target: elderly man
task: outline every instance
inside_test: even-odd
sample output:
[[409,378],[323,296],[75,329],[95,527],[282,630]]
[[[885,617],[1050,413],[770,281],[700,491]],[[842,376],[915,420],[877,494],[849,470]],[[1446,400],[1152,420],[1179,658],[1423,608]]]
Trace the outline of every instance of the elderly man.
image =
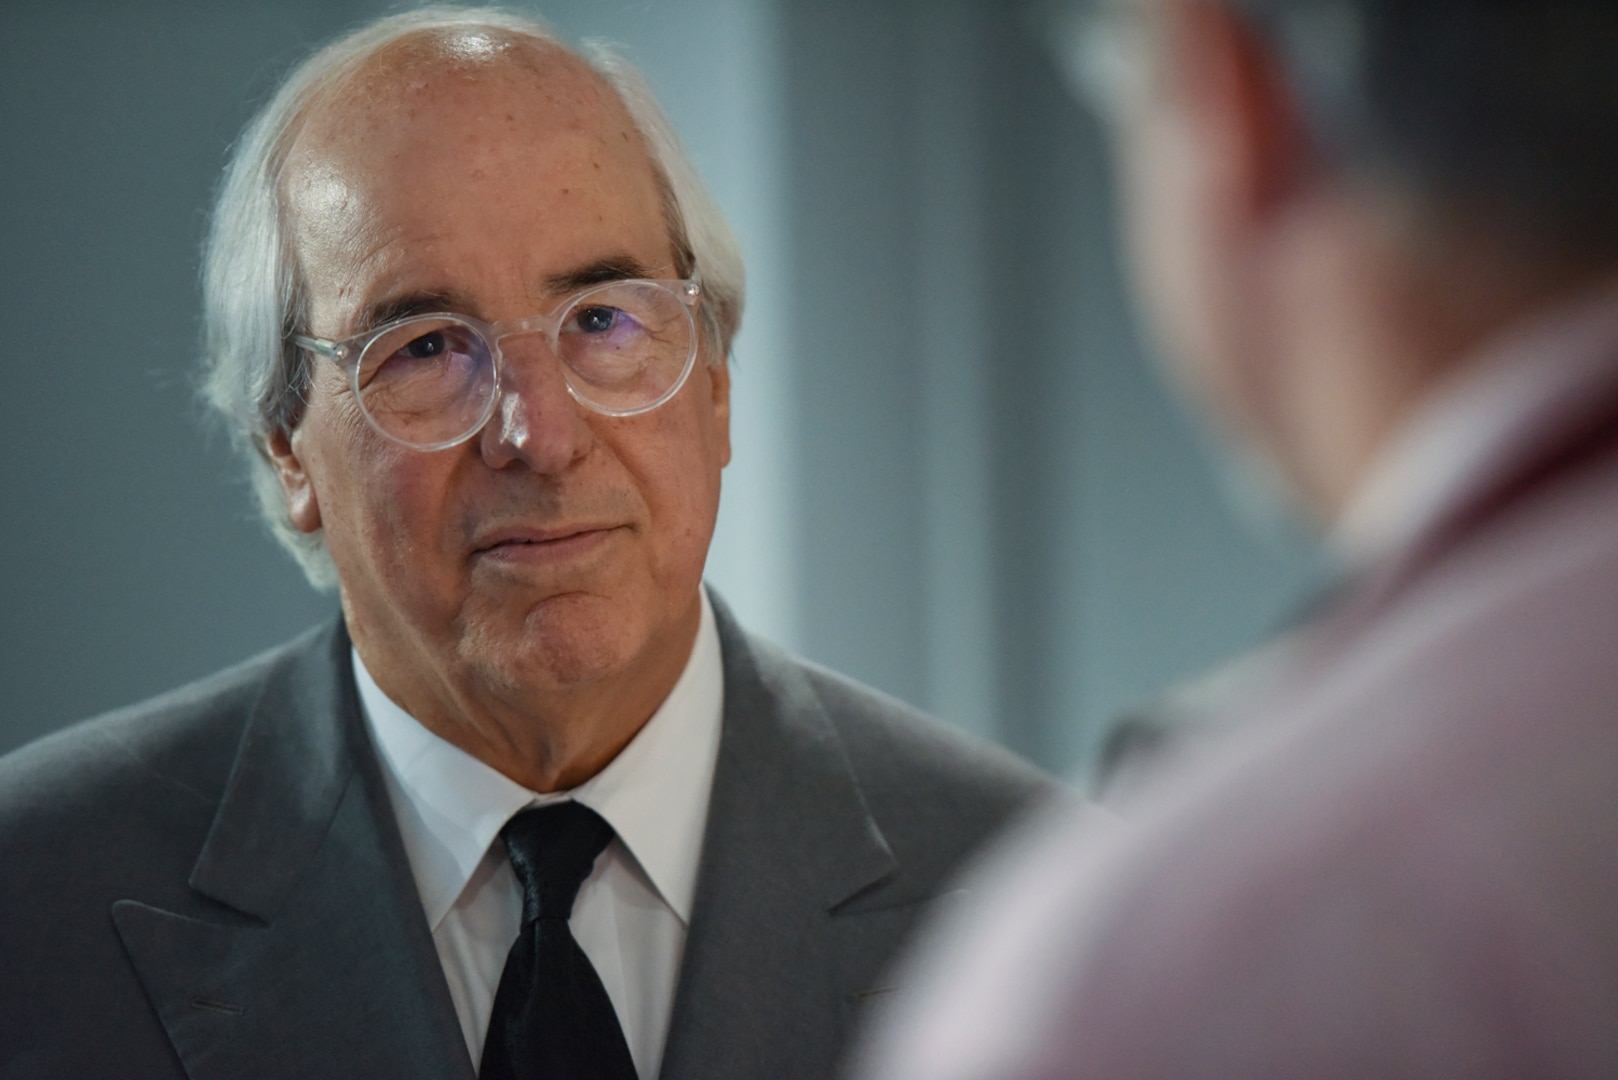
[[222,187],[205,269],[212,398],[240,428],[271,520],[316,579],[336,583],[343,618],[234,670],[40,742],[0,763],[0,1075],[8,1077],[487,1077],[605,1078],[826,1077],[902,935],[946,874],[985,833],[1047,787],[1036,771],[748,636],[699,582],[729,451],[727,349],[742,313],[742,270],[726,230],[640,81],[611,57],[580,58],[528,20],[498,12],[431,10],[388,18],[336,42],[296,69],[243,137]]
[[1052,822],[1001,856],[973,911],[963,912],[921,995],[900,1007],[861,1075],[899,1080],[1051,1080],[1055,1078],[1618,1077],[1618,243],[1618,9],[1605,0],[1509,5],[1482,0],[1152,0],[1113,6],[1108,37],[1088,39],[1116,115],[1138,280],[1180,375],[1325,526],[1350,567],[1346,587],[1317,617],[1202,697],[1206,720],[1143,771],[1119,804],[1126,824],[1102,837],[1080,823]]

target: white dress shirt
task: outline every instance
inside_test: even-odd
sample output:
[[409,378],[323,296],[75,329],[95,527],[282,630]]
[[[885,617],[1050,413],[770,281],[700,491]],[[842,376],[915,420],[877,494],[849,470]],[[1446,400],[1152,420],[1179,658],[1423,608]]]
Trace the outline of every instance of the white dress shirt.
[[383,694],[355,652],[354,668],[361,704],[380,759],[405,848],[472,1061],[478,1062],[506,956],[521,927],[521,894],[498,833],[510,816],[527,807],[574,799],[599,813],[617,834],[581,887],[568,925],[597,972],[618,1016],[639,1077],[650,1080],[660,1067],[690,915],[720,733],[723,698],[721,653],[711,605],[703,594],[699,629],[688,664],[668,697],[636,736],[601,772],[571,791],[538,795],[426,729]]

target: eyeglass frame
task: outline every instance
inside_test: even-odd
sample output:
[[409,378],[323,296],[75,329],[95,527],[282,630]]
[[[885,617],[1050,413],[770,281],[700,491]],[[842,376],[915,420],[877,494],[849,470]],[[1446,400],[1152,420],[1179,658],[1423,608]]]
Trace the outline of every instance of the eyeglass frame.
[[[684,278],[617,278],[589,285],[563,298],[550,312],[491,323],[459,312],[437,311],[405,315],[341,339],[327,339],[292,333],[287,338],[293,345],[327,359],[346,372],[360,412],[372,429],[394,443],[423,452],[436,452],[468,442],[488,425],[500,397],[504,356],[500,343],[507,337],[542,332],[557,356],[563,317],[591,294],[624,285],[655,286],[679,301],[691,335],[690,348],[680,373],[667,390],[649,404],[629,409],[614,409],[597,404],[581,395],[568,375],[571,369],[560,361],[569,395],[580,404],[601,415],[626,418],[652,411],[673,399],[689,378],[701,348],[701,332],[695,313],[704,295],[700,277]],[[366,407],[359,383],[360,359],[375,340],[410,322],[447,318],[461,322],[476,332],[488,347],[494,375],[489,398],[479,419],[464,433],[452,439],[426,444],[412,443],[385,430]]]

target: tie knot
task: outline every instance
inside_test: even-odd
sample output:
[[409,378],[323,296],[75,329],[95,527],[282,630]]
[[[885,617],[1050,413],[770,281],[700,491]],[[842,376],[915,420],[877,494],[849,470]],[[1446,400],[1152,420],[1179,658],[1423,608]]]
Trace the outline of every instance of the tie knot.
[[597,858],[614,836],[611,826],[592,810],[574,801],[523,810],[512,817],[501,830],[512,868],[523,891],[524,925],[541,918],[568,919],[577,893]]

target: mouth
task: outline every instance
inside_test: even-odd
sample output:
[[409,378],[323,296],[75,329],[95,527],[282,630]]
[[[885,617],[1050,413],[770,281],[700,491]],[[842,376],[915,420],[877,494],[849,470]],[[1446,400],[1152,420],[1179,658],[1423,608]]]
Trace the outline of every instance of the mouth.
[[480,539],[473,551],[474,559],[510,563],[545,563],[567,560],[593,552],[622,530],[623,526],[598,526],[593,525],[540,530],[528,529],[514,529],[500,530]]

